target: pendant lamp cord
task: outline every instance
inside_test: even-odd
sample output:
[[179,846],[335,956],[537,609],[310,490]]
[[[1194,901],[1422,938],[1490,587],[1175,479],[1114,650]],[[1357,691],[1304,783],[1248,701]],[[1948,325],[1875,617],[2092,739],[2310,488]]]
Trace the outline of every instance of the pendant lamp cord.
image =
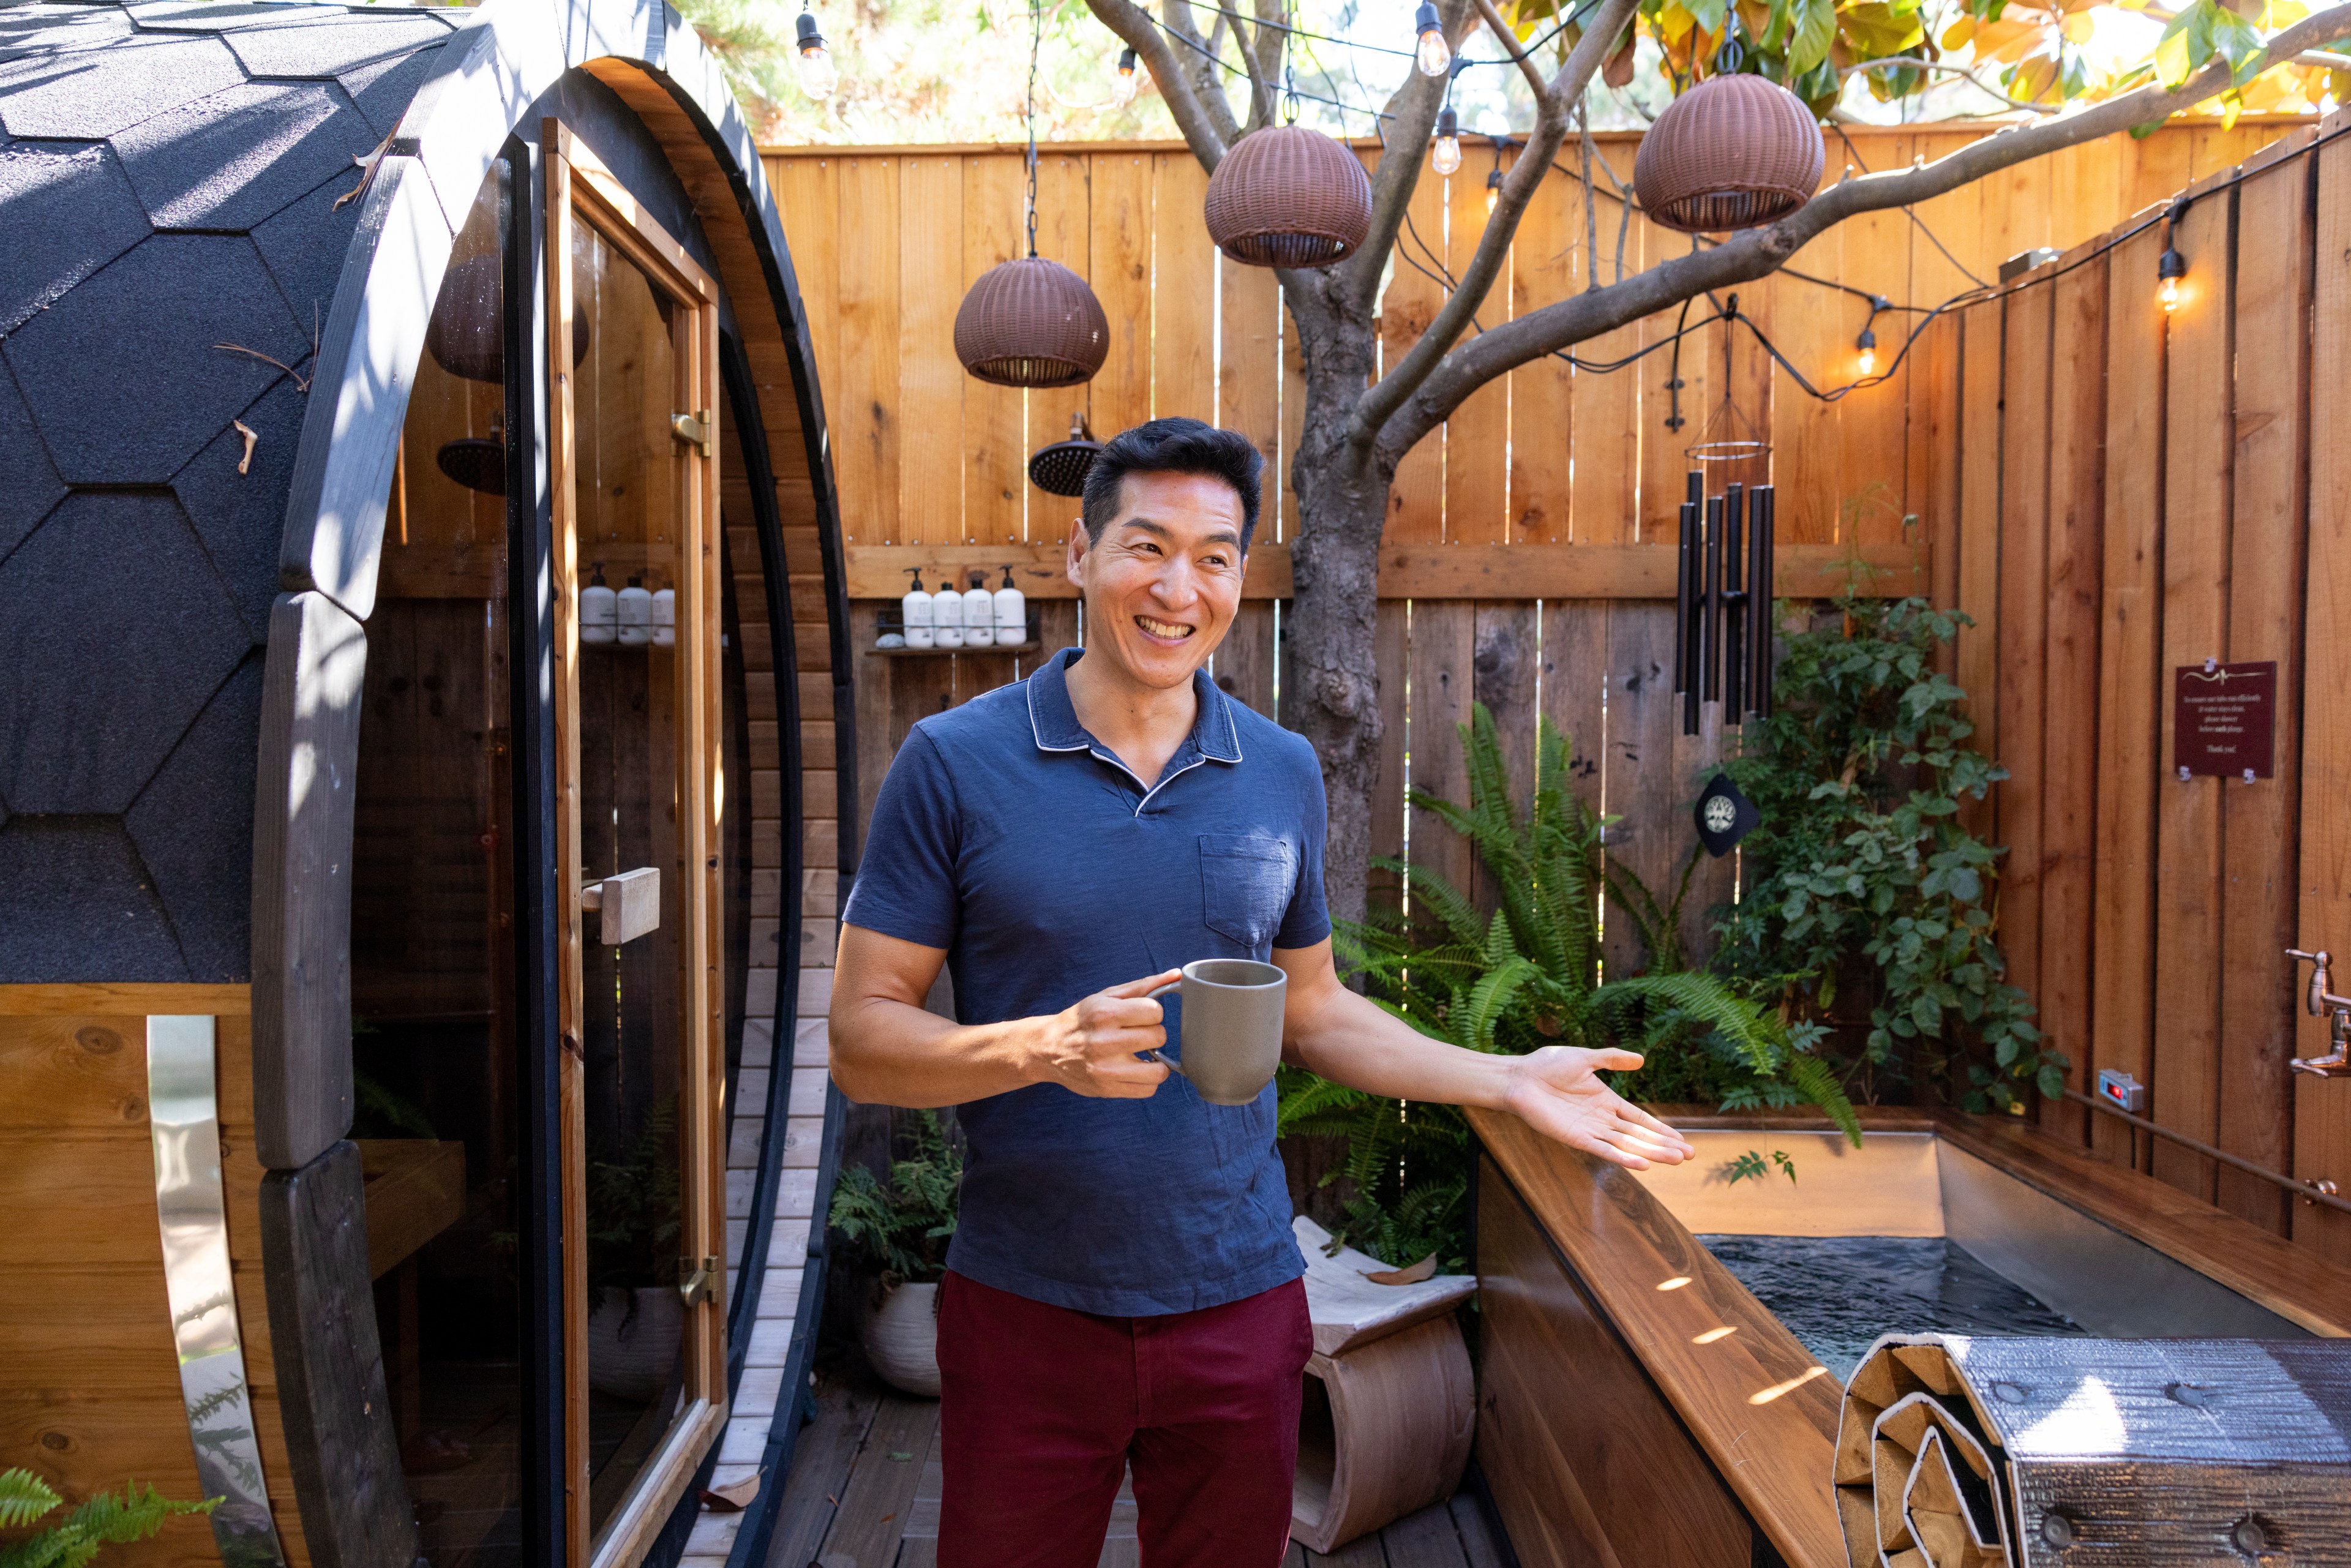
[[1285,5],[1285,26],[1279,42],[1284,88],[1284,125],[1295,125],[1299,117],[1300,98],[1295,87],[1294,73],[1294,58],[1291,41],[1296,30],[1297,14],[1294,0]]
[[1035,130],[1035,99],[1041,37],[1041,0],[1030,0],[1032,25],[1032,44],[1026,112],[1027,154],[1026,231],[1029,258],[1036,258],[1038,154]]

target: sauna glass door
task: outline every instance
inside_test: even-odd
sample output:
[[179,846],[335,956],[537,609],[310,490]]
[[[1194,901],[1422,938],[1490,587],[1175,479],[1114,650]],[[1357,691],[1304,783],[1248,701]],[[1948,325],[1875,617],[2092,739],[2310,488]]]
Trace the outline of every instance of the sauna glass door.
[[643,216],[582,148],[559,148],[550,161],[550,340],[559,624],[559,832],[570,896],[563,971],[564,1214],[572,1563],[633,1563],[671,1511],[723,1418],[720,974],[716,944],[720,791],[710,419],[715,401],[716,291],[698,267]]

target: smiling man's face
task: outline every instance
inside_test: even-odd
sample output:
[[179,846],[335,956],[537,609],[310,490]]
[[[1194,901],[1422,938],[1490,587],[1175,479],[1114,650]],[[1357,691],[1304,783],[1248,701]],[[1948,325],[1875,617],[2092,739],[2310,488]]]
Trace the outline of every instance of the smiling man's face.
[[1082,525],[1073,528],[1067,571],[1085,600],[1088,652],[1107,652],[1125,674],[1142,685],[1163,690],[1187,683],[1221,641],[1238,612],[1243,576],[1241,498],[1228,483],[1208,475],[1135,471],[1122,480],[1119,511],[1098,542],[1089,543]]

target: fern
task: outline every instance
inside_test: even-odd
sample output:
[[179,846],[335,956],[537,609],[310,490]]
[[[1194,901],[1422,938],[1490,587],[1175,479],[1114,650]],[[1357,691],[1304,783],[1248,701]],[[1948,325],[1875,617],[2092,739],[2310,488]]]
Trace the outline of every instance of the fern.
[[[172,1516],[209,1515],[223,1500],[217,1497],[197,1502],[164,1499],[152,1486],[127,1482],[121,1496],[101,1490],[74,1508],[62,1521],[23,1540],[0,1547],[0,1568],[79,1568],[96,1557],[103,1545],[133,1543],[154,1536]],[[32,1524],[63,1504],[60,1496],[32,1472],[20,1468],[0,1471],[0,1528],[20,1528]]]
[[934,1111],[919,1111],[906,1134],[911,1145],[907,1157],[893,1161],[888,1184],[860,1164],[845,1166],[836,1182],[829,1219],[885,1281],[935,1281],[945,1271],[947,1246],[955,1231],[963,1169],[963,1158]]

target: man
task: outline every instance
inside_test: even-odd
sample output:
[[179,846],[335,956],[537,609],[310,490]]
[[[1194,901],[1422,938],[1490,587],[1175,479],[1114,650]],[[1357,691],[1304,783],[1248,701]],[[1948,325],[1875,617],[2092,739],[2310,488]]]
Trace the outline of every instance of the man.
[[[1287,1542],[1309,1322],[1270,1087],[1246,1107],[1213,1106],[1146,1053],[1171,1038],[1152,991],[1201,956],[1269,958],[1287,973],[1284,1060],[1379,1095],[1510,1110],[1545,1134],[1633,1169],[1687,1158],[1688,1145],[1601,1084],[1594,1070],[1638,1067],[1637,1054],[1550,1048],[1521,1058],[1480,1055],[1426,1038],[1340,984],[1323,899],[1324,794],[1311,747],[1222,695],[1201,668],[1234,620],[1259,500],[1259,455],[1241,434],[1168,418],[1120,434],[1093,460],[1066,568],[1083,597],[1085,646],[1050,658],[1028,679],[917,723],[884,779],[843,925],[831,1011],[831,1071],[845,1093],[866,1103],[958,1107],[969,1160],[938,1316],[945,1488],[939,1556],[945,1568],[1092,1568],[1123,1470],[1131,1464],[1144,1559],[1153,1568],[1272,1568]],[[958,1023],[923,1010],[942,962],[951,968]]]

